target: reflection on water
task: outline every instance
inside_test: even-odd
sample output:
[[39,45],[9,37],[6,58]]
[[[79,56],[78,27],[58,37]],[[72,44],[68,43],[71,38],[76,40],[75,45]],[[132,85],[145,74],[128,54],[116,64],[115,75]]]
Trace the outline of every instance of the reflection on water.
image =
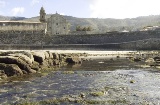
[[[69,65],[61,68],[60,71],[56,71],[52,72],[45,76],[41,77],[32,77],[32,80],[28,79],[24,81],[15,81],[1,85],[0,88],[0,102],[2,105],[4,104],[8,104],[15,103],[28,100],[31,101],[35,101],[47,99],[55,97],[61,97],[61,96],[73,94],[74,95],[79,94],[82,92],[89,92],[93,90],[105,88],[106,86],[111,87],[122,86],[120,87],[126,88],[131,91],[135,94],[135,96],[131,95],[133,93],[124,92],[121,97],[125,98],[127,97],[133,100],[137,100],[136,95],[139,96],[139,99],[150,99],[149,95],[155,95],[151,92],[150,88],[155,90],[157,92],[155,96],[158,97],[159,89],[156,89],[156,87],[160,86],[160,83],[159,83],[155,85],[152,84],[160,80],[160,74],[157,73],[151,73],[147,71],[145,71],[135,66],[137,64],[134,62],[129,62],[128,60],[120,59],[114,58],[116,59],[99,59],[88,61],[83,62],[82,65]],[[121,92],[119,88],[115,89],[110,90],[110,95],[101,98],[105,100],[107,99],[114,98],[116,99],[117,96],[112,95],[113,91],[115,90],[118,92],[116,93]],[[145,92],[146,89],[149,92],[144,94],[146,95],[143,97],[140,96],[140,91]],[[135,84],[130,84],[129,80],[133,80],[137,83]],[[141,88],[141,86],[146,87],[144,86],[148,86],[151,85],[153,86],[149,88]],[[152,79],[154,76],[154,82]],[[99,63],[99,62],[103,62],[104,63]],[[148,77],[149,75],[149,79],[147,79]],[[149,81],[152,80],[151,82]]]

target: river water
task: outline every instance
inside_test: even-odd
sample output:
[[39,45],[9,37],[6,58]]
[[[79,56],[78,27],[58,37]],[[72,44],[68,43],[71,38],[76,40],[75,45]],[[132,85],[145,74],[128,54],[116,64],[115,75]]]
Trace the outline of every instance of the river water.
[[[160,105],[160,70],[153,68],[141,68],[137,65],[141,65],[141,62],[135,63],[137,62],[131,62],[127,59],[120,59],[116,58],[112,59],[100,58],[102,59],[92,59],[89,61],[85,61],[80,65],[69,65],[61,67],[58,71],[51,71],[40,77],[35,75],[35,76],[30,77],[23,80],[14,80],[0,85],[0,101],[1,105],[16,104],[24,102],[32,102],[50,99],[54,97],[55,98],[60,98],[66,96],[73,96],[78,97],[81,93],[85,94],[85,99],[90,100],[106,101],[106,105],[145,105]],[[97,96],[91,94],[96,91],[105,93],[103,95]]]

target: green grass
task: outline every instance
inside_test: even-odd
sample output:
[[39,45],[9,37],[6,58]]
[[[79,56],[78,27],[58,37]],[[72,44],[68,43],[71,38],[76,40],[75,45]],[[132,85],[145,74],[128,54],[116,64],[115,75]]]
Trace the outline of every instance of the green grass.
[[112,105],[116,105],[121,104],[125,105],[128,104],[128,103],[129,102],[124,99],[120,100],[108,100],[107,102]]
[[92,92],[89,94],[95,97],[99,97],[104,95],[104,92],[102,91],[98,91],[96,92]]
[[130,80],[130,83],[135,83],[135,81],[134,80]]
[[84,102],[87,104],[97,104],[95,105],[100,104],[102,104],[100,105],[107,103],[105,101],[101,101],[93,100],[85,100]]
[[74,74],[74,71],[64,71],[61,73],[66,74]]

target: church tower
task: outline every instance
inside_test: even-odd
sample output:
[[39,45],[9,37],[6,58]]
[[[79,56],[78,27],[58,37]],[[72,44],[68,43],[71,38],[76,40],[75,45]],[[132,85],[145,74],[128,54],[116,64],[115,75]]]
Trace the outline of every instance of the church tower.
[[40,20],[39,18],[40,22],[46,22],[45,18],[46,14],[44,9],[45,8],[41,7],[40,12]]

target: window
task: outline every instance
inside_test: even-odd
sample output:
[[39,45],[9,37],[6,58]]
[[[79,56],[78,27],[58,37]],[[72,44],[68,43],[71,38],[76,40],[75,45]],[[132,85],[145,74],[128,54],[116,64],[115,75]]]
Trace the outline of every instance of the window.
[[65,30],[65,27],[64,28]]
[[58,25],[58,23],[55,24]]

